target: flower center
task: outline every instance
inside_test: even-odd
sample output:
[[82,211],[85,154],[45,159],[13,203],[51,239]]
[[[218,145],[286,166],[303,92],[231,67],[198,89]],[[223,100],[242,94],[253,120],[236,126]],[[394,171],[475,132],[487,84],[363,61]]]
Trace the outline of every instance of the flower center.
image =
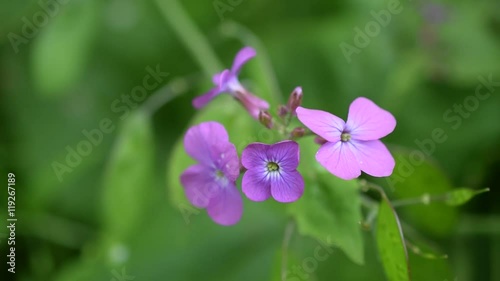
[[273,162],[268,162],[267,165],[267,169],[270,173],[271,172],[279,170],[279,165],[277,163]]
[[216,176],[219,180],[220,179],[224,178],[224,174],[221,170],[217,170],[216,172]]
[[341,140],[342,142],[346,142],[350,140],[351,139],[351,135],[348,133],[342,133],[341,136]]

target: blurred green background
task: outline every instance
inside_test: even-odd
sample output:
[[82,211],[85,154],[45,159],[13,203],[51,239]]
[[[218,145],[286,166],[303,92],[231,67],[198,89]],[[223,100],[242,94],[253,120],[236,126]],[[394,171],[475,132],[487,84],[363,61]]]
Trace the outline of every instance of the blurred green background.
[[[462,208],[453,208],[437,204],[412,206],[398,209],[405,231],[434,252],[448,255],[448,259],[427,259],[410,251],[409,256],[413,280],[439,281],[500,280],[500,215],[498,186],[500,163],[500,1],[402,1],[387,23],[374,30],[366,46],[356,46],[356,28],[364,30],[392,1],[308,1],[222,0],[218,1],[172,0],[87,0],[33,1],[1,1],[0,50],[0,170],[6,186],[8,171],[16,174],[16,277],[6,271],[7,229],[0,230],[1,280],[85,280],[280,280],[281,247],[288,214],[276,202],[253,203],[245,199],[245,212],[240,223],[232,227],[215,225],[202,209],[198,211],[186,205],[171,204],[168,181],[176,181],[177,174],[167,173],[177,163],[168,161],[174,145],[186,129],[195,112],[190,99],[210,89],[210,72],[230,66],[234,55],[242,46],[250,44],[258,49],[258,58],[246,67],[241,78],[253,90],[266,89],[285,99],[297,84],[304,88],[304,106],[326,110],[344,118],[350,103],[356,96],[366,96],[395,115],[399,126],[385,141],[393,152],[418,149],[415,141],[431,138],[434,128],[443,128],[449,139],[437,145],[429,160],[393,189],[386,188],[390,198],[416,197],[426,192],[446,192],[454,187],[491,188],[490,192],[477,197]],[[365,230],[365,265],[356,265],[337,249],[307,277],[311,280],[385,280],[371,232]],[[319,244],[313,239],[294,233],[290,241],[288,262],[299,267]],[[144,83],[144,77],[157,68],[162,72],[135,101],[124,99]],[[473,98],[482,79],[497,81],[480,90],[488,97],[475,103]],[[7,193],[2,191],[0,221],[7,223]],[[346,58],[340,44],[349,44],[358,50]],[[463,114],[450,112],[465,102]],[[70,151],[79,149],[88,155],[77,157]],[[210,52],[215,52],[221,63],[211,59]]]

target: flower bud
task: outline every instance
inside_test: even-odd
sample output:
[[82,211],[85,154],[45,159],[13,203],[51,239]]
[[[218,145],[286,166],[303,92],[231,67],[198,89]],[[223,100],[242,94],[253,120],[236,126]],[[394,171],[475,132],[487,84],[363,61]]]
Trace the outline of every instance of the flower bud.
[[269,109],[269,104],[264,100],[256,96],[250,92],[243,88],[241,88],[241,89],[234,92],[233,96],[241,103],[254,119],[259,120],[259,116],[261,111]]
[[292,115],[296,115],[295,111],[297,107],[301,105],[302,99],[302,88],[300,87],[296,87],[293,92],[292,92],[288,101],[288,108],[290,111]]
[[283,105],[279,105],[278,110],[278,116],[282,117],[282,118],[286,116],[287,115],[289,111],[287,106]]
[[261,124],[262,124],[269,129],[271,129],[273,126],[272,116],[270,115],[268,111],[260,111],[259,116],[259,120]]
[[327,141],[327,140],[319,136],[316,136],[314,140],[314,142],[320,145],[322,145],[326,143]]
[[297,127],[295,128],[294,128],[290,134],[292,138],[298,138],[304,136],[305,132],[305,129],[302,127]]

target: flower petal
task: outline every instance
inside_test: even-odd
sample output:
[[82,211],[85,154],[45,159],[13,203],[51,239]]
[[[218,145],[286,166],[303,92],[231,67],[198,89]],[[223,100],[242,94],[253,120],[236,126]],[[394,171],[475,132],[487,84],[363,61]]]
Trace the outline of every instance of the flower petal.
[[336,176],[342,179],[348,180],[356,178],[360,176],[361,171],[354,153],[353,153],[351,145],[347,142],[338,141],[337,143],[328,142],[321,146],[316,155],[316,160],[322,165],[331,173]]
[[242,191],[250,200],[255,201],[263,201],[268,199],[271,195],[270,184],[266,176],[267,172],[264,165],[260,167],[254,168],[245,172],[243,176],[242,183]]
[[296,171],[280,171],[280,173],[275,176],[271,176],[271,193],[274,199],[279,202],[286,203],[293,202],[299,199],[302,195],[304,191],[304,182],[303,178],[299,172],[295,170]]
[[351,142],[354,147],[353,151],[355,155],[359,165],[362,171],[370,175],[377,177],[385,177],[391,175],[395,166],[395,161],[391,154],[384,144],[380,140],[368,141],[363,141],[351,140]]
[[243,47],[237,54],[234,60],[231,70],[231,72],[235,74],[235,75],[239,72],[241,68],[245,63],[256,55],[256,51],[253,48],[249,47]]
[[191,203],[195,206],[200,208],[204,208],[208,206],[210,199],[219,193],[220,187],[218,183],[212,175],[215,171],[211,170],[209,167],[201,165],[193,165],[188,168],[184,171],[180,177],[180,181],[184,188],[186,196]]
[[243,88],[240,90],[233,91],[233,96],[235,96],[238,101],[242,104],[254,119],[258,120],[260,112],[261,111],[265,111],[269,109],[269,103],[266,101],[254,95],[245,89]]
[[204,94],[193,99],[192,104],[196,109],[200,109],[202,108],[214,98],[220,94],[222,93],[222,92],[218,86],[217,86],[213,88],[208,92]]
[[251,143],[242,151],[241,160],[242,164],[246,169],[250,169],[262,167],[266,166],[267,151],[270,146],[266,144],[260,143]]
[[198,124],[189,128],[184,137],[184,146],[186,151],[189,156],[203,164],[210,166],[213,164],[217,157],[213,155],[220,151],[215,149],[216,145],[229,143],[229,137],[224,127],[220,123],[211,121]]
[[212,76],[212,81],[214,85],[220,85],[221,83],[221,78],[224,73],[226,70],[225,69],[224,71],[217,73]]
[[215,159],[214,163],[216,168],[221,170],[225,176],[229,181],[234,182],[239,177],[240,171],[240,164],[237,152],[235,145],[229,142],[221,142],[214,145],[212,159]]
[[241,218],[243,210],[243,204],[241,195],[238,191],[234,183],[229,183],[223,187],[217,195],[211,199],[209,204],[207,208],[208,215],[217,223],[223,225],[232,225],[238,222]]
[[288,171],[292,171],[296,169],[299,164],[300,155],[299,146],[295,141],[286,140],[274,144],[270,146],[267,152],[267,160],[272,161],[276,163],[280,166],[280,169],[284,169]]
[[341,133],[344,129],[345,124],[343,120],[336,116],[324,111],[318,110],[307,109],[299,106],[296,110],[297,117],[302,123],[312,131],[318,135],[331,142],[336,142],[340,140]]
[[354,100],[350,105],[348,117],[346,124],[346,130],[349,131],[353,139],[364,140],[377,140],[389,134],[395,129],[396,121],[393,115],[389,112],[381,108],[369,99],[361,97]]
[[222,92],[226,91],[226,84],[231,81],[235,81],[237,85],[239,82],[236,75],[232,74],[229,69],[226,69],[221,72],[214,75],[212,78],[214,85],[219,86]]

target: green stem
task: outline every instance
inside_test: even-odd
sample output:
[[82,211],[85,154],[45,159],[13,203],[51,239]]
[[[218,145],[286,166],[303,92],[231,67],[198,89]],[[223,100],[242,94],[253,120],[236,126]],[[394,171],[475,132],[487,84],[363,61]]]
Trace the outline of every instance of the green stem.
[[[432,195],[425,193],[418,197],[408,198],[397,200],[392,201],[391,204],[394,208],[421,204],[426,205],[430,204],[432,202],[445,202],[448,198],[449,194],[444,194]],[[369,182],[365,180],[361,180],[360,183],[365,192],[368,189],[372,189],[376,190],[385,196],[386,196],[383,188],[375,184]]]
[[294,222],[290,221],[287,225],[285,229],[285,231],[282,246],[282,253],[281,274],[281,280],[285,281],[286,280],[288,259],[287,261],[288,255],[288,250],[290,242],[294,229]]
[[382,196],[386,198],[388,197],[382,187],[376,184],[369,182],[364,179],[360,179],[362,180],[359,180],[359,183],[363,192],[367,192],[370,189],[377,191]]
[[422,196],[414,198],[409,198],[397,200],[394,200],[392,203],[393,207],[399,207],[413,205],[422,204],[427,205],[431,203],[433,201],[444,201],[446,198],[446,196],[439,195],[437,196],[432,196],[425,192]]
[[362,206],[370,210],[373,209],[377,209],[378,207],[378,202],[369,197],[365,195],[361,194],[361,202]]
[[206,39],[191,20],[177,0],[156,0],[157,5],[158,5],[163,16],[166,21],[191,53],[205,73],[207,75],[211,76],[222,69],[222,65]]
[[377,202],[371,198],[363,194],[360,194],[361,202],[362,206],[366,208],[368,211],[368,213],[364,221],[361,222],[362,227],[366,230],[369,230],[375,218],[378,213],[378,202]]
[[148,115],[154,114],[157,110],[170,101],[176,97],[186,92],[196,85],[199,79],[199,75],[192,75],[186,77],[178,78],[174,79],[169,83],[161,88],[152,95],[146,101],[141,107]]

